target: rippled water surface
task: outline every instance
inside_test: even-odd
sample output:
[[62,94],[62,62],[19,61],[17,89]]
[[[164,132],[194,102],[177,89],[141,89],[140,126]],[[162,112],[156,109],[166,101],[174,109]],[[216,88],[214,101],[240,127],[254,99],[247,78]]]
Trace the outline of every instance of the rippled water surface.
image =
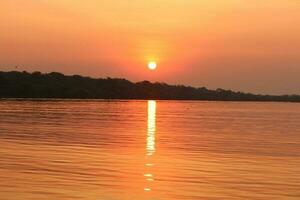
[[300,199],[300,104],[282,103],[199,102],[195,101],[155,101],[51,100],[28,101],[22,100],[1,100],[0,105],[0,200],[60,199],[123,200],[187,200],[210,199]]

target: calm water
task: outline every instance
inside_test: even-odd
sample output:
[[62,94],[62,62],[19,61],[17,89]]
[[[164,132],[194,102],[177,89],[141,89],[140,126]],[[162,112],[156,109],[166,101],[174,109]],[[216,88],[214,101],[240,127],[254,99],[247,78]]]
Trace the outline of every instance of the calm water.
[[132,200],[187,200],[210,199],[300,199],[300,104],[284,103],[254,103],[175,101],[70,101],[47,101],[0,101],[0,200],[49,199]]

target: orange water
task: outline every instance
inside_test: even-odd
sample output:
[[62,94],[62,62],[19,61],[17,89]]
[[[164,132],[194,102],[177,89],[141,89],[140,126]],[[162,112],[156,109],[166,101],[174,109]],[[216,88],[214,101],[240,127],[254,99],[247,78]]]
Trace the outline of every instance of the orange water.
[[14,101],[2,100],[0,104],[0,200],[60,199],[123,200],[150,200],[225,199],[300,199],[300,104],[286,103],[264,103],[173,101],[142,101],[66,100]]

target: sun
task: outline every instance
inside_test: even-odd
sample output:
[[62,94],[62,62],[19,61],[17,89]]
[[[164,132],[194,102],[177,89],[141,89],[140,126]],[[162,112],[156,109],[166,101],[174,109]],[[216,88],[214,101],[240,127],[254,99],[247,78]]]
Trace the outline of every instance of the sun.
[[148,63],[148,67],[150,70],[154,70],[158,67],[157,66],[156,62],[152,61]]

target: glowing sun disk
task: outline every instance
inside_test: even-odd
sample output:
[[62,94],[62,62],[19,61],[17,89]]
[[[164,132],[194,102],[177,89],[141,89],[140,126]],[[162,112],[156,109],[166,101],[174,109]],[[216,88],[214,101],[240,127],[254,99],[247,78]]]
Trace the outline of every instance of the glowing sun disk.
[[152,61],[148,63],[148,67],[150,70],[154,70],[158,67],[157,66],[156,62]]

